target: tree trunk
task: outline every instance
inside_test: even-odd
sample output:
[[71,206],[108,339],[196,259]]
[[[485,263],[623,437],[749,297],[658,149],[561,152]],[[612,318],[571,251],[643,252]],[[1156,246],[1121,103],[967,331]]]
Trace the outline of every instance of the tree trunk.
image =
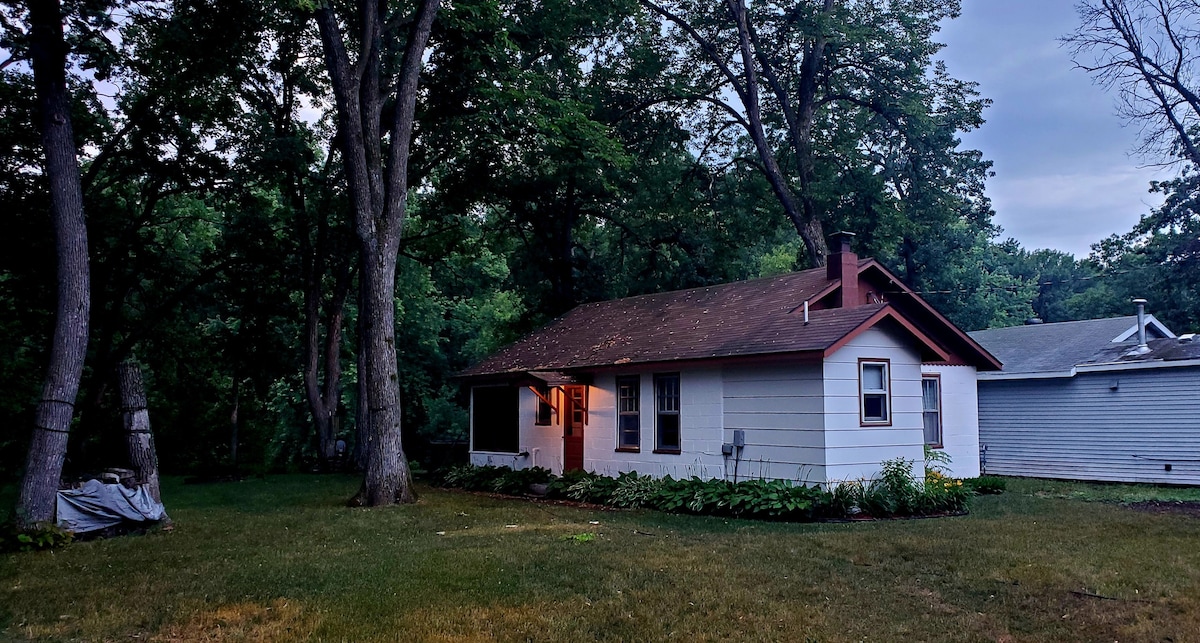
[[[384,73],[383,60],[395,61],[400,40],[386,30],[387,13],[385,0],[361,0],[359,20],[339,21],[332,5],[321,5],[315,13],[338,113],[338,128],[343,154],[343,167],[354,213],[355,228],[361,247],[363,301],[360,313],[362,326],[358,350],[365,351],[365,369],[358,374],[365,382],[366,403],[370,418],[364,433],[367,465],[363,484],[353,503],[375,506],[414,501],[411,485],[411,475],[401,442],[401,412],[395,342],[394,298],[397,255],[405,219],[408,188],[408,168],[420,71],[440,0],[421,0],[410,25],[397,74]],[[351,62],[342,29],[357,29],[362,25],[357,60]],[[393,110],[385,111],[383,88],[395,88]],[[388,128],[383,128],[382,116],[386,111],[392,120]],[[388,142],[385,155],[382,139]]]
[[79,171],[71,119],[71,99],[66,82],[66,59],[68,50],[64,37],[59,0],[32,0],[30,4],[30,50],[40,113],[42,142],[46,157],[46,174],[49,185],[56,246],[58,279],[56,317],[49,364],[39,405],[16,510],[18,528],[29,529],[54,520],[56,498],[66,454],[67,441],[87,347],[90,307],[88,249]]
[[370,419],[367,433],[365,478],[356,502],[369,506],[414,502],[409,465],[402,447],[400,395],[394,334],[395,322],[394,313],[396,254],[391,252],[375,253],[364,274],[365,294],[365,326],[366,336],[367,396]]
[[118,367],[118,383],[121,401],[123,426],[125,430],[130,464],[136,473],[139,483],[146,485],[151,496],[157,502],[161,502],[157,457],[153,435],[151,431],[145,391],[140,367],[134,360],[125,360]]
[[366,358],[366,350],[364,346],[365,328],[365,322],[363,312],[364,293],[360,283],[358,303],[359,307],[359,316],[357,324],[357,333],[358,337],[356,399],[354,463],[358,470],[365,471],[367,462],[369,426],[371,421],[366,382],[367,363]]
[[[347,262],[343,260],[336,268],[336,282],[323,319],[321,312],[321,287],[327,263],[326,256],[331,252],[327,226],[321,223],[318,227],[318,241],[309,251],[310,256],[306,259],[305,296],[305,363],[303,372],[306,400],[314,423],[321,469],[330,471],[337,459],[335,418],[339,404],[341,388],[341,343],[345,303],[351,280],[351,274]],[[324,343],[321,334],[322,321],[325,327]],[[320,380],[324,370],[324,385]]]
[[232,384],[232,390],[233,404],[230,416],[230,460],[232,468],[236,470],[238,466],[239,422],[240,392],[240,378],[235,374]]
[[[755,55],[756,46],[747,6],[743,0],[726,0],[737,31],[745,84],[740,94],[746,113],[746,127],[762,163],[763,171],[786,214],[792,222],[806,248],[810,264],[815,267],[824,266],[827,260],[828,248],[812,191],[811,185],[814,172],[811,147],[811,127],[815,111],[815,69],[819,66],[825,44],[823,37],[817,38],[812,47],[805,52],[799,109],[801,116],[797,119],[791,109],[789,100],[765,55]],[[798,161],[800,190],[798,195],[789,184],[775,157],[775,152],[762,124],[759,82],[756,62],[762,64],[768,87],[775,88],[790,129],[793,148]],[[826,0],[824,7],[825,14],[830,11],[834,1]]]

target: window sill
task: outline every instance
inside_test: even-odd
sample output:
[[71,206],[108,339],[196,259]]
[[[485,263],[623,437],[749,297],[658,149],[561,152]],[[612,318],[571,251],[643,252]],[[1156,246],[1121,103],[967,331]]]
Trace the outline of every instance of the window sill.
[[679,449],[654,449],[653,453],[658,454],[662,454],[681,455],[681,450]]
[[942,449],[944,448],[944,444],[928,444],[924,445],[928,448],[933,449]]
[[892,426],[892,422],[890,420],[884,421],[860,420],[860,427],[888,427]]
[[619,447],[615,449],[615,452],[632,453],[641,453],[640,447]]

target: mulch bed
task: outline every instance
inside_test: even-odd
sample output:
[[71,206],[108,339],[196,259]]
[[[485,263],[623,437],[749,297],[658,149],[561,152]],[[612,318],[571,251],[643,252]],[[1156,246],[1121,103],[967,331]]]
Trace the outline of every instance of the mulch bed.
[[1124,503],[1124,506],[1136,511],[1158,514],[1183,515],[1200,518],[1200,502],[1194,501],[1141,501],[1143,502]]

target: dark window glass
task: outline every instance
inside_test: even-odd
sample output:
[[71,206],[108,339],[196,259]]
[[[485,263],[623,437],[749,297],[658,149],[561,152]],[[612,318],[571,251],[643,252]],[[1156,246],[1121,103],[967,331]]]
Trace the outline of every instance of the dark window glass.
[[640,449],[640,378],[637,376],[617,377],[618,435],[618,448],[629,449]]
[[656,450],[677,452],[681,450],[680,400],[680,379],[678,374],[655,375],[656,417]]
[[510,453],[516,453],[519,449],[519,388],[510,386],[498,386],[494,387],[476,387],[472,389],[472,450]]
[[537,400],[537,408],[535,418],[535,425],[542,426],[548,426],[553,424],[553,409],[551,405],[545,401],[551,399],[551,388],[547,385],[542,385],[537,387],[540,396]]

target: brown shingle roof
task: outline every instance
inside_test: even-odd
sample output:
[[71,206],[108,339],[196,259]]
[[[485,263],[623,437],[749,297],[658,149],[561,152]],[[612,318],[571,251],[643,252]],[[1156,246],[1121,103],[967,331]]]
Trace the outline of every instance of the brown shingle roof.
[[463,377],[546,370],[565,370],[613,365],[826,350],[887,306],[883,304],[810,311],[810,324],[804,325],[801,305],[835,284],[827,278],[824,267],[786,275],[664,293],[646,295],[582,305],[463,372]]

